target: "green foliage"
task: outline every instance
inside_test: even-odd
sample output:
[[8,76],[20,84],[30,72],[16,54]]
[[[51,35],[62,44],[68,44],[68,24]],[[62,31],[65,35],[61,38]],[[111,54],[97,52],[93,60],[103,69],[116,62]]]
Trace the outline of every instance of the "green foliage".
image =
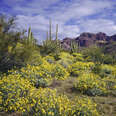
[[93,62],[75,62],[77,63],[72,63],[74,64],[70,65],[69,69],[68,69],[71,75],[74,76],[78,76],[82,73],[87,72],[92,72],[92,70],[94,67],[95,66]]
[[36,116],[38,115],[43,116],[47,115],[48,116],[75,116],[73,115],[79,116],[83,114],[83,115],[90,116],[99,116],[99,114],[97,110],[96,109],[96,104],[92,102],[93,101],[87,98],[77,98],[74,100],[73,101],[69,100],[67,96],[63,95],[57,95],[56,90],[54,90],[47,88],[42,88],[36,89],[32,86],[31,85],[28,80],[21,78],[18,74],[15,78],[14,75],[9,75],[9,78],[5,77],[4,76],[2,80],[0,80],[0,111],[3,111],[8,113],[17,112],[21,113],[21,115],[31,115]]
[[14,111],[24,112],[28,106],[29,102],[29,95],[31,91],[32,88],[33,90],[33,88],[27,79],[24,79],[19,76],[21,75],[10,75],[8,76],[9,77],[5,76],[0,80],[0,112],[4,111],[5,112],[16,112]]
[[99,74],[101,77],[107,77],[116,78],[116,66],[106,65],[101,65],[100,71],[101,70]]
[[85,61],[85,60],[82,54],[78,53],[74,53],[72,54],[74,57],[74,62],[81,61]]
[[56,62],[55,61],[55,60],[53,56],[47,55],[49,56],[45,56],[44,59],[51,64]]
[[58,57],[58,59],[57,63],[58,63],[64,67],[64,68],[68,68],[73,62],[74,61],[74,57],[70,54],[66,52],[61,52]]
[[0,35],[0,70],[1,72],[5,72],[9,69],[13,68],[14,66],[19,65],[20,67],[20,64],[17,64],[17,63],[14,58],[14,55],[12,53],[13,49],[16,47],[18,40],[19,42],[20,36],[18,32],[12,32],[8,31],[14,26],[14,18],[10,18],[6,20],[6,18],[1,16],[0,19],[0,23],[1,27],[0,25],[1,30]]
[[89,57],[89,60],[94,62],[103,63],[104,63],[104,55],[101,48],[96,46],[89,46],[91,47],[87,48],[84,50],[82,52],[85,58]]
[[80,75],[77,79],[77,83],[76,81],[74,86],[78,91],[79,89],[82,93],[86,93],[85,94],[94,96],[99,95],[106,95],[107,93],[107,87],[105,81],[104,83],[104,79],[103,81],[99,76],[92,73],[87,73]]
[[53,69],[52,72],[53,70],[52,76],[56,78],[56,79],[60,79],[64,80],[64,79],[68,78],[69,74],[65,68],[58,64],[57,63],[54,67],[53,65]]
[[70,50],[71,48],[70,52],[72,53],[75,53],[79,51],[79,48],[76,42],[75,41],[71,41],[71,47]]
[[9,74],[15,75],[14,76],[18,74],[23,78],[24,78],[28,79],[31,83],[33,85],[37,88],[40,87],[45,87],[51,84],[52,80],[54,79],[63,80],[67,78],[68,78],[69,74],[65,68],[58,64],[49,64],[45,59],[41,59],[41,63],[38,65],[27,65],[27,66],[22,68],[19,70],[13,70],[9,71]]
[[39,58],[38,55],[39,57],[39,51],[37,47],[36,48],[36,43],[30,28],[29,29],[28,33],[28,37],[25,37],[24,32],[18,32],[10,31],[15,24],[14,21],[15,21],[14,18],[10,18],[8,19],[4,17],[0,17],[0,26],[1,24],[0,29],[1,27],[0,40],[0,71],[2,72],[6,72],[11,69],[15,67],[19,68],[26,65],[28,63],[33,64],[37,63],[37,62]]
[[115,64],[116,62],[116,42],[111,42],[106,45],[104,47],[105,59],[104,57],[105,61],[104,63],[109,64]]
[[61,48],[60,41],[58,39],[58,25],[56,25],[56,37],[54,41],[52,38],[52,31],[51,27],[52,29],[51,20],[50,23],[49,34],[49,36],[47,31],[47,37],[45,41],[43,41],[43,46],[41,52],[43,54],[48,54],[52,53],[56,55],[60,52]]
[[[0,112],[13,113],[19,113],[26,116],[29,115],[38,116],[36,115],[45,116],[99,116],[97,109],[96,104],[91,101],[87,96],[83,99],[83,94],[86,94],[90,96],[96,96],[115,95],[116,87],[116,68],[115,43],[111,42],[103,47],[93,46],[86,48],[80,49],[78,45],[72,40],[71,47],[71,51],[67,52],[61,52],[61,45],[58,39],[58,25],[56,25],[56,36],[54,40],[52,37],[52,25],[50,20],[49,30],[49,34],[47,31],[47,37],[42,46],[37,44],[30,27],[28,30],[28,36],[25,36],[25,31],[19,32],[14,32],[12,29],[14,25],[14,18],[10,18],[0,17]],[[59,95],[56,90],[52,89],[55,83],[54,83],[53,79],[54,80],[59,83],[63,86],[64,94],[68,91],[68,96],[72,98],[73,94],[78,95],[75,90],[80,91],[79,95],[82,97],[74,99],[70,99],[65,95]],[[62,87],[58,85],[55,85],[55,89],[58,86],[58,90],[61,92]],[[68,81],[69,74],[71,75],[70,79],[73,79]],[[69,95],[69,90],[72,93]],[[67,86],[65,88],[65,81]],[[2,72],[8,72],[4,74]],[[73,78],[75,76],[78,78]],[[93,99],[97,97],[92,97]]]
[[0,34],[3,34],[8,33],[11,28],[15,27],[15,22],[14,24],[15,18],[13,17],[8,18],[4,15],[1,15],[0,18]]

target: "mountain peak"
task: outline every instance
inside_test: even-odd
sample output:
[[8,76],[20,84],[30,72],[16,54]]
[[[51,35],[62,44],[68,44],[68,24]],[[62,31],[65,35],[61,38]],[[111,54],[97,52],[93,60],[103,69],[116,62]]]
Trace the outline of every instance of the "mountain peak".
[[62,43],[62,46],[66,49],[70,49],[71,42],[74,41],[76,42],[74,43],[78,43],[76,44],[81,46],[79,47],[87,47],[95,44],[100,45],[101,45],[112,42],[112,41],[116,41],[116,34],[111,36],[109,36],[105,33],[101,32],[96,33],[84,32],[80,34],[81,35],[77,37],[73,39],[74,38],[71,38],[67,37],[63,39],[61,43]]

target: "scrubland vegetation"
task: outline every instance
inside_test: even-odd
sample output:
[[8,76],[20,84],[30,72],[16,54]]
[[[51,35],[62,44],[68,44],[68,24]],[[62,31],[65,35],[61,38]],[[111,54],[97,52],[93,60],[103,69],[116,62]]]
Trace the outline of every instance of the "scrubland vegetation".
[[58,38],[58,24],[56,27],[56,36],[54,40],[52,39],[51,30],[51,21],[50,24],[49,34],[47,31],[47,37],[43,44],[39,45],[35,39],[31,31],[30,27],[28,31],[28,36],[26,36],[24,31],[20,32],[12,31],[12,28],[14,28],[14,18],[6,18],[3,16],[0,17],[0,115],[3,116],[39,116],[116,116],[116,54],[115,56],[116,51],[112,48],[115,43],[110,44],[110,52],[108,52],[108,45],[103,47],[93,46],[86,48],[78,48],[73,42],[71,45],[71,49],[66,51],[62,47],[60,42]]

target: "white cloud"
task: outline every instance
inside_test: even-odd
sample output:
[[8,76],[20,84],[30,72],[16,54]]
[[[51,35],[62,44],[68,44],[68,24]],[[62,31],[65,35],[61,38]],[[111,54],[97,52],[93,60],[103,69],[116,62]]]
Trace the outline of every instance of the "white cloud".
[[65,22],[66,21],[72,18],[78,19],[83,17],[86,16],[87,16],[98,13],[102,11],[106,8],[111,8],[112,4],[112,2],[105,0],[107,1],[96,0],[98,1],[94,0],[83,0],[83,1],[81,0],[81,2],[77,2],[77,0],[74,1],[73,3],[73,0],[70,4],[64,5],[66,4],[62,4],[57,8],[55,13],[53,13],[51,17],[55,20],[60,20]]
[[[28,1],[24,4],[23,5],[21,4],[17,6],[17,5],[13,7],[13,10],[27,15],[31,15],[37,13],[35,14],[39,14],[44,13],[44,10],[48,8],[49,8],[49,6],[53,4],[58,2],[60,0],[34,0],[30,1],[28,3]],[[25,1],[23,0],[22,0],[23,2],[22,3]]]
[[80,25],[83,29],[83,31],[88,32],[95,32],[93,33],[100,32],[104,32],[108,34],[109,35],[115,34],[116,32],[116,23],[115,25],[114,21],[106,19],[98,19],[94,20],[88,19],[90,20],[82,21]]
[[[46,32],[48,29],[49,23],[49,19],[51,18],[53,22],[53,33],[55,33],[55,28],[56,24],[59,24],[59,36],[62,38],[67,36],[70,37],[74,37],[78,36],[79,33],[85,31],[94,32],[98,32],[100,31],[105,32],[108,34],[114,34],[116,31],[116,26],[113,20],[103,19],[105,18],[100,18],[101,15],[104,15],[102,13],[107,16],[107,12],[105,12],[106,10],[111,9],[113,8],[114,4],[112,1],[108,0],[72,0],[70,3],[69,1],[65,2],[62,0],[34,0],[31,2],[29,2],[25,5],[21,7],[20,5],[18,6],[14,6],[13,10],[17,12],[18,10],[19,14],[17,17],[18,18],[17,22],[21,28],[25,28],[26,30],[30,25],[32,28],[32,30],[37,38],[41,38],[41,40],[45,38],[46,34]],[[79,24],[78,26],[77,23],[76,23],[72,25],[70,21],[72,19],[78,22]],[[90,16],[98,14],[98,18],[96,19],[95,19]],[[83,19],[86,18],[87,18],[87,20]],[[66,23],[69,22],[69,24]],[[53,5],[56,4],[58,5]],[[37,15],[32,15],[35,14]]]
[[[37,16],[32,16],[34,17],[28,16],[18,15],[17,18],[18,20],[16,22],[18,27],[22,29],[28,29],[30,26],[32,29],[32,30],[37,38],[45,39],[46,33],[48,31],[49,27],[49,20],[44,17],[39,15]],[[65,25],[62,23],[60,23],[59,26],[59,31],[58,33],[60,37],[64,37],[68,36],[69,37],[73,37],[77,36],[77,35],[79,32],[79,28],[75,25]],[[52,32],[54,36],[56,29],[56,24],[58,24],[58,22],[56,21],[54,22],[53,20],[52,28]]]

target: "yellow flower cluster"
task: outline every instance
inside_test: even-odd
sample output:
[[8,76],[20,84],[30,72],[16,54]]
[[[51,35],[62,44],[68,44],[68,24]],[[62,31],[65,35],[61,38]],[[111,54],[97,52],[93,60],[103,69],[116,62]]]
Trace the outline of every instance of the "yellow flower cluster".
[[64,52],[61,52],[59,56],[60,59],[67,59],[68,61],[68,59],[73,61],[74,57],[68,53]]
[[56,78],[56,79],[60,79],[63,80],[69,77],[69,74],[66,69],[62,66],[58,64],[54,65],[51,67],[53,68],[52,71],[52,76]]
[[75,107],[73,111],[73,113],[74,111],[73,116],[99,116],[99,112],[98,114],[96,107],[97,107],[97,104],[92,102],[93,101],[89,98],[85,97],[81,98],[83,97],[79,98],[80,97],[76,98],[73,102],[75,102],[72,104],[75,104]]
[[73,101],[69,100],[65,95],[57,95],[56,90],[54,90],[47,88],[41,88],[37,89],[32,86],[28,80],[23,78],[18,75],[15,78],[14,75],[9,75],[8,77],[4,76],[0,82],[0,111],[12,113],[13,112],[18,112],[22,114],[34,116],[79,116],[82,114],[88,116],[92,115],[93,116],[98,116],[98,113],[96,109],[96,104],[93,103],[90,99],[86,98],[87,99],[82,99],[78,98]]
[[0,108],[1,111],[10,112],[16,112],[14,111],[24,112],[27,107],[29,102],[28,99],[30,92],[31,88],[32,90],[33,88],[28,80],[26,79],[21,78],[20,75],[15,75],[15,78],[14,75],[10,75],[8,76],[4,76],[0,82]]
[[50,63],[55,63],[55,60],[53,56],[49,56],[50,55],[46,56],[43,58],[43,59]]
[[58,64],[50,64],[47,62],[39,66],[32,66],[28,65],[26,68],[22,68],[21,71],[24,75],[25,73],[27,77],[32,78],[32,77],[37,78],[54,79],[53,78],[59,79],[63,79],[67,78],[69,74],[65,68]]
[[35,92],[34,93],[32,101],[36,104],[34,105],[33,105],[29,113],[30,114],[34,116],[38,115],[43,116],[80,116],[82,114],[88,116],[99,116],[99,115],[96,109],[96,104],[91,101],[90,99],[86,98],[77,98],[73,101],[69,100],[65,95],[59,95],[58,97],[55,90],[48,89],[44,89],[40,88],[39,91]]
[[106,83],[108,91],[109,90],[116,90],[116,79],[115,78],[108,77],[101,79],[104,80],[105,84]]
[[65,67],[66,69],[68,66],[68,65],[72,64],[74,60],[74,57],[68,53],[64,52],[61,52],[59,55],[59,59],[61,59],[57,62],[59,63]]
[[43,62],[44,61],[41,65],[27,65],[27,66],[22,68],[19,70],[13,70],[9,71],[9,73],[15,75],[13,76],[18,75],[19,75],[23,77],[24,78],[28,79],[31,83],[37,87],[39,87],[48,86],[52,81],[52,79],[64,79],[68,78],[69,74],[65,68],[59,64],[55,63],[57,64],[52,64],[48,63],[44,58]]
[[91,72],[92,68],[95,66],[93,62],[77,62],[73,64],[69,67],[69,71],[73,76],[77,76],[83,72],[87,71],[85,72]]
[[84,61],[83,55],[79,53],[74,53],[72,54],[74,57],[74,62],[80,61]]
[[107,86],[104,80],[99,77],[99,76],[92,73],[84,73],[78,77],[74,85],[74,87],[82,92],[87,94],[90,95],[103,95],[107,93]]
[[100,69],[101,71],[100,75],[103,77],[111,77],[116,78],[116,66],[108,65],[105,64],[105,65],[102,64]]

